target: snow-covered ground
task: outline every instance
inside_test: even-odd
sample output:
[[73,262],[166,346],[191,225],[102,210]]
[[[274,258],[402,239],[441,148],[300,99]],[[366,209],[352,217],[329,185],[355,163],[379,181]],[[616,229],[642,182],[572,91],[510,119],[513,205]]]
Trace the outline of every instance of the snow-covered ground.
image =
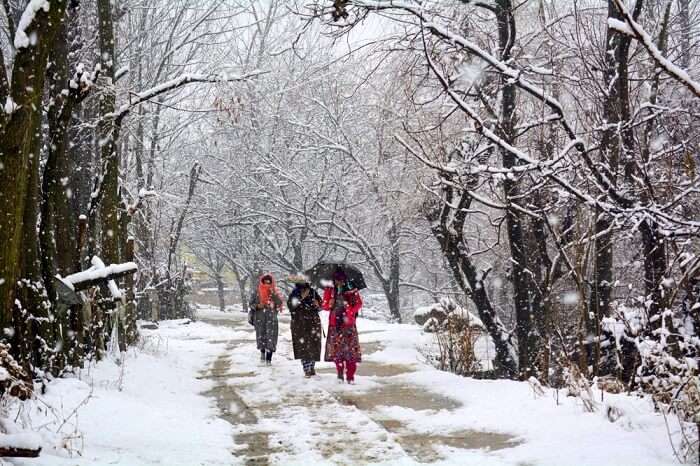
[[43,450],[39,459],[5,460],[6,464],[51,466],[114,465],[134,466],[147,465],[185,466],[202,465],[230,465],[233,442],[230,424],[217,417],[217,410],[203,393],[214,385],[210,380],[198,378],[202,369],[224,349],[223,342],[236,337],[236,331],[199,322],[169,321],[161,323],[158,330],[141,330],[143,338],[140,346],[129,351],[123,365],[118,365],[110,358],[83,370],[80,379],[58,379],[49,384],[45,394],[37,394],[37,399],[25,403],[22,418],[42,435]]
[[[253,458],[269,464],[380,464],[407,465],[427,463],[449,465],[675,465],[662,415],[656,414],[646,399],[606,394],[596,413],[586,413],[579,400],[546,390],[544,396],[535,397],[528,383],[473,380],[438,371],[424,363],[419,348],[432,338],[413,325],[388,324],[364,319],[357,321],[365,353],[356,386],[338,385],[331,363],[320,363],[320,377],[304,380],[299,362],[292,359],[288,316],[282,316],[280,344],[271,368],[260,365],[252,331],[242,312],[221,313],[209,308],[198,311],[201,321],[184,325],[183,321],[163,322],[158,330],[145,330],[143,348],[130,351],[123,367],[106,360],[82,374],[82,380],[57,380],[22,414],[44,432],[45,449],[38,460],[12,460],[18,465],[199,465],[242,464]],[[623,415],[613,423],[606,415],[608,407],[616,407]],[[61,438],[68,439],[69,451],[49,448]]]

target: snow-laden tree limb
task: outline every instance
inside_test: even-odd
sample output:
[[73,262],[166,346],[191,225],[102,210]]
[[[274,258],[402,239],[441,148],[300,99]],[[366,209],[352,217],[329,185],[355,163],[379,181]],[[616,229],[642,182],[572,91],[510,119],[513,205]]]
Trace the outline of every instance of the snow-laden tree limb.
[[618,32],[637,39],[647,51],[651,57],[661,69],[665,70],[668,74],[687,88],[697,97],[700,97],[700,82],[696,81],[689,75],[687,71],[679,67],[666,58],[656,46],[651,36],[634,19],[622,0],[613,0],[616,6],[625,20],[624,22],[613,18],[608,18],[608,26]]
[[211,83],[238,82],[248,80],[266,73],[266,71],[261,71],[257,70],[246,74],[233,76],[221,75],[184,74],[175,78],[138,93],[133,93],[130,102],[123,105],[113,114],[107,114],[103,118],[114,118],[116,123],[120,124],[123,119],[135,108],[140,104],[163,94],[179,88],[186,85],[196,83]]
[[35,45],[36,41],[36,36],[32,35],[32,33],[28,31],[40,10],[42,10],[46,13],[48,13],[51,6],[51,2],[47,0],[30,0],[23,12],[21,16],[15,32],[13,43],[15,48],[19,49]]
[[441,25],[427,19],[423,8],[417,5],[391,0],[353,0],[348,3],[370,10],[400,10],[411,14],[420,22],[422,27],[427,29],[434,35],[451,44],[459,46],[478,57],[500,73],[510,78],[513,84],[525,92],[541,101],[555,113],[568,136],[571,140],[577,140],[576,149],[582,153],[585,149],[583,141],[578,140],[571,126],[565,118],[563,107],[561,103],[542,89],[525,78],[523,71],[510,66],[469,40]]

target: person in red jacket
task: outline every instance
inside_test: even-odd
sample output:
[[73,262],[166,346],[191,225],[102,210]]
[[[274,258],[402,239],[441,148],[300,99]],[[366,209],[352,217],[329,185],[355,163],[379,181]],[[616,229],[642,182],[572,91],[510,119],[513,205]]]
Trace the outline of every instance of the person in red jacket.
[[344,272],[339,269],[333,275],[333,286],[325,288],[322,305],[322,309],[330,311],[328,331],[325,354],[325,361],[333,361],[336,366],[338,380],[342,383],[345,379],[350,384],[354,384],[354,377],[358,363],[361,362],[361,352],[356,324],[356,318],[362,306],[362,300],[358,290],[348,281]]

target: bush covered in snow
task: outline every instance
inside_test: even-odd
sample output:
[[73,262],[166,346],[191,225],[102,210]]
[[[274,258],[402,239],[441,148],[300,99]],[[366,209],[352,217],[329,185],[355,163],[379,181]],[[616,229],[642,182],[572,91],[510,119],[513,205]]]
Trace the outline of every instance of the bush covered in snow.
[[469,326],[478,329],[483,329],[484,327],[480,319],[475,315],[448,298],[443,298],[438,302],[417,308],[413,315],[415,322],[423,327],[425,331],[434,331],[443,324],[448,317],[454,320],[459,321],[461,326]]
[[633,382],[640,391],[651,395],[656,407],[666,415],[671,413],[677,416],[681,424],[679,429],[681,433],[678,447],[676,451],[680,459],[684,461],[690,458],[697,458],[700,432],[695,431],[700,425],[700,379],[698,373],[698,362],[700,355],[700,340],[695,329],[697,308],[684,302],[675,312],[669,309],[651,319],[647,310],[642,306],[637,307],[619,306],[614,316],[603,319],[602,328],[614,343],[614,353],[618,368],[625,366],[625,358],[636,358]]
[[22,400],[28,399],[32,393],[32,386],[30,377],[25,370],[14,358],[10,352],[10,347],[8,344],[0,343],[0,395],[4,396],[8,395],[12,397],[16,397]]
[[438,303],[418,308],[414,314],[414,318],[417,323],[423,326],[423,331],[434,334],[434,345],[424,352],[425,356],[436,368],[462,375],[474,375],[479,374],[492,368],[492,356],[494,352],[490,338],[486,334],[481,320],[464,308],[448,298],[442,298]]

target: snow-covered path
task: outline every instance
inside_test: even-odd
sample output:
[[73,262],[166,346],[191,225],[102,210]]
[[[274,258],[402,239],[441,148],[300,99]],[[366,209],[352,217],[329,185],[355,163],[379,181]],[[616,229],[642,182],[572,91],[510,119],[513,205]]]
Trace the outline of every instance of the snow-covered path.
[[[277,357],[272,368],[258,364],[253,329],[246,329],[247,324],[242,314],[211,317],[204,320],[214,324],[230,326],[249,332],[249,338],[232,341],[225,352],[214,362],[208,376],[219,381],[209,395],[215,397],[223,418],[231,422],[236,428],[235,438],[240,447],[238,454],[248,462],[256,464],[297,464],[319,463],[360,464],[388,462],[412,463],[411,457],[426,461],[439,460],[439,455],[431,446],[440,436],[420,436],[406,428],[400,421],[388,418],[375,409],[381,405],[433,411],[458,407],[459,403],[436,394],[429,395],[415,387],[389,381],[397,375],[416,370],[408,365],[368,362],[361,365],[358,375],[360,386],[338,385],[332,368],[319,369],[320,376],[310,380],[302,378],[299,362],[291,359],[288,318],[281,317],[283,329]],[[503,435],[466,435],[462,433],[458,436],[443,436],[447,442],[469,446],[507,447],[509,438]],[[382,347],[377,343],[365,342],[365,354],[370,355]]]
[[[204,322],[236,329],[237,339],[228,342],[225,350],[201,376],[215,380],[216,387],[208,393],[216,402],[222,417],[234,426],[235,456],[248,464],[355,464],[544,465],[651,465],[674,464],[661,417],[653,413],[645,400],[606,394],[598,413],[584,413],[577,399],[561,396],[558,403],[550,392],[536,400],[528,384],[508,381],[477,381],[440,372],[422,363],[416,345],[423,337],[415,326],[386,324],[364,320],[360,322],[360,336],[365,356],[358,372],[358,385],[338,385],[331,364],[321,363],[320,377],[309,380],[303,378],[299,362],[291,359],[291,342],[287,315],[280,318],[281,337],[273,367],[260,366],[255,346],[253,329],[246,322],[244,313],[222,313],[207,310],[199,313]],[[616,406],[624,415],[613,424],[605,415],[608,406]]]

